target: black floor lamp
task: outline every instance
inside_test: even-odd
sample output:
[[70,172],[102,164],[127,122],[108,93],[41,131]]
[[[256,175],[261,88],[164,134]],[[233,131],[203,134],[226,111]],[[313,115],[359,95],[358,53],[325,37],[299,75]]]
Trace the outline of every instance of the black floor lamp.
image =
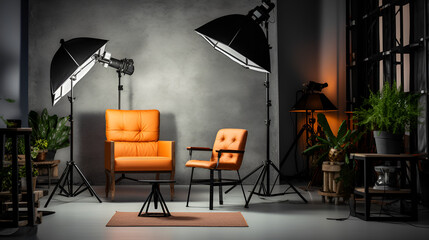
[[[300,113],[305,113],[305,122],[299,131],[290,147],[283,158],[280,162],[280,168],[281,170],[287,160],[290,153],[296,146],[303,133],[306,132],[306,136],[305,141],[307,147],[311,145],[310,139],[311,135],[315,134],[314,128],[314,124],[316,121],[314,117],[314,112],[323,112],[336,111],[338,110],[326,96],[321,92],[323,88],[327,87],[329,85],[326,83],[322,84],[311,81],[304,85],[304,89],[300,91],[302,94],[301,96],[294,106],[291,108],[290,112]],[[312,179],[309,184],[310,186]],[[277,178],[280,176],[278,174]]]
[[[268,40],[268,21],[270,12],[276,5],[269,0],[263,0],[261,5],[254,8],[246,15],[233,14],[218,18],[195,30],[200,35],[211,45],[217,50],[244,67],[253,70],[266,73],[265,85],[266,93],[266,118],[265,122],[266,128],[266,158],[261,164],[242,179],[243,181],[256,172],[261,169],[260,173],[248,198],[245,206],[247,208],[253,194],[264,196],[275,196],[287,194],[283,193],[273,194],[270,182],[270,172],[272,167],[279,175],[280,171],[270,159],[270,109],[271,103],[269,90],[270,84],[269,78],[270,68],[270,48]],[[300,194],[292,184],[288,183],[299,196],[306,202],[305,198]],[[236,186],[233,186],[225,192],[227,193]],[[255,191],[258,185],[260,186],[259,191]],[[262,24],[264,29],[260,28]]]
[[[74,161],[73,154],[73,148],[74,144],[73,137],[74,130],[73,109],[73,103],[76,99],[73,95],[73,88],[90,70],[97,62],[99,62],[116,69],[121,72],[131,75],[134,70],[132,62],[110,58],[110,54],[104,51],[106,46],[107,40],[91,38],[75,38],[68,41],[60,40],[61,46],[57,51],[52,59],[50,71],[50,83],[52,104],[55,105],[59,100],[70,92],[68,99],[70,103],[70,111],[69,120],[71,129],[70,136],[70,160],[66,163],[66,167],[61,176],[58,182],[51,193],[45,205],[46,208],[59,187],[61,195],[68,197],[74,197],[87,190],[101,203],[100,199],[89,183],[84,175]],[[74,190],[74,177],[73,179],[74,170],[76,170],[83,182],[78,188]]]

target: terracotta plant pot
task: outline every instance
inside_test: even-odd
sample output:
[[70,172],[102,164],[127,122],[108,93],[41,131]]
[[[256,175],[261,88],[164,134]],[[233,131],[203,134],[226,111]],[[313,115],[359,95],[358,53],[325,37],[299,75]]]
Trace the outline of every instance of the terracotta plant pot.
[[45,161],[46,159],[47,151],[45,150],[43,151],[39,151],[37,157],[36,156],[36,161]]

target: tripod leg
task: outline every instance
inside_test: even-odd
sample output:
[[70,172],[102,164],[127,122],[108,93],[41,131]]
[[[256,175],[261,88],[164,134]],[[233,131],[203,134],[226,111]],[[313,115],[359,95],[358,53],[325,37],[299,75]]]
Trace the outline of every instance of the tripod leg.
[[[287,181],[287,184],[293,189],[295,193],[297,193],[302,200],[306,203],[307,203],[307,201],[301,194],[293,185],[293,184],[290,183],[288,179]],[[277,171],[279,175],[281,174],[279,169],[273,164],[271,162],[271,164],[276,171]]]
[[[246,179],[261,168],[262,166],[263,168],[264,164],[262,164],[253,170],[248,174],[244,177],[243,176],[242,181],[244,181]],[[231,191],[231,190],[237,186],[237,184],[235,184],[226,191],[225,190],[225,194],[226,194]]]
[[246,197],[244,189],[242,182],[242,180],[240,176],[238,169],[237,171],[238,179],[239,179],[242,191],[244,198],[245,202],[247,198]]
[[262,176],[265,172],[266,170],[266,166],[264,166],[264,167],[260,173],[256,182],[255,183],[251,192],[248,199],[246,201],[245,208],[248,208],[248,205],[251,199],[253,194],[254,194],[256,188],[260,181]]
[[294,147],[297,143],[300,138],[305,130],[306,130],[308,126],[306,125],[302,126],[302,127],[299,132],[296,136],[293,143],[292,144],[288,150],[285,156],[282,160],[280,164],[280,169],[282,168],[288,157],[290,153],[293,149]]
[[[262,176],[259,187],[258,194],[261,195],[268,195],[267,190],[265,188],[264,183],[265,177],[267,173],[267,168],[270,166],[266,164],[264,166],[264,170],[265,170]],[[263,189],[263,193],[261,193],[262,191]]]
[[73,165],[74,167],[77,171],[81,177],[89,191],[95,196],[100,203],[102,202],[91,186],[85,177],[76,164]]
[[[71,191],[70,193],[69,183],[70,169],[70,164],[67,163],[66,169],[64,171],[65,175],[66,174],[62,182],[60,180],[58,186],[60,189],[59,195],[63,195],[67,197],[71,197],[72,195]],[[67,190],[63,187],[66,185],[67,186]]]
[[61,176],[59,180],[55,186],[48,199],[44,206],[46,208],[50,202],[57,189],[61,183],[64,179],[64,178],[67,174],[69,167],[68,163],[67,165]]

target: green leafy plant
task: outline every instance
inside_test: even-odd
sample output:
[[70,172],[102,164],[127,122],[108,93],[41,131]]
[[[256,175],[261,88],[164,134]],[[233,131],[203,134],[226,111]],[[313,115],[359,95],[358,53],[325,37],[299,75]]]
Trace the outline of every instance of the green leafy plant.
[[1,184],[0,191],[9,191],[12,187],[12,166],[10,165],[8,166],[4,166],[4,167],[0,169],[0,174]]
[[[26,168],[27,167],[23,166],[19,168],[19,177],[21,178],[26,177]],[[32,177],[37,177],[39,174],[37,169],[33,164],[32,169]]]
[[30,111],[28,118],[29,118],[29,126],[33,128],[32,135],[33,146],[38,139],[47,139],[47,149],[51,150],[55,150],[63,148],[69,146],[69,142],[70,128],[67,124],[68,122],[68,117],[59,117],[56,115],[49,115],[47,109],[45,108],[40,115],[34,111]]
[[333,133],[327,120],[325,115],[322,112],[317,115],[318,122],[322,128],[325,137],[317,136],[317,143],[307,149],[302,153],[308,155],[312,155],[317,152],[319,152],[318,162],[319,164],[323,161],[328,158],[340,158],[344,157],[346,163],[349,163],[349,158],[348,154],[350,149],[358,140],[363,134],[355,130],[353,131],[347,129],[346,121],[344,120],[340,126],[336,137]]
[[45,139],[37,139],[34,143],[31,149],[31,156],[33,159],[37,157],[37,155],[41,152],[46,152],[47,150],[48,145],[48,141]]
[[[25,142],[23,137],[19,137],[18,136],[17,141],[18,154],[25,154]],[[12,139],[8,137],[5,143],[5,154],[12,154]]]
[[[0,191],[10,191],[12,188],[12,165],[7,165],[9,166],[4,166],[4,167],[0,169],[0,176],[1,182]],[[21,178],[26,177],[26,170],[25,166],[23,166],[18,169],[18,176]],[[36,177],[39,174],[37,169],[33,166],[32,169],[32,177]]]
[[40,150],[46,150],[48,147],[48,141],[45,139],[37,139],[34,144],[33,147],[38,148]]
[[367,130],[375,130],[384,131],[395,134],[403,134],[407,131],[416,127],[418,122],[418,117],[421,113],[421,109],[418,105],[418,101],[421,95],[421,94],[403,92],[403,87],[397,88],[395,81],[392,85],[386,82],[383,87],[382,91],[374,93],[371,90],[369,98],[365,99],[361,108],[354,112],[355,116],[354,118],[358,120],[358,125],[365,126]]

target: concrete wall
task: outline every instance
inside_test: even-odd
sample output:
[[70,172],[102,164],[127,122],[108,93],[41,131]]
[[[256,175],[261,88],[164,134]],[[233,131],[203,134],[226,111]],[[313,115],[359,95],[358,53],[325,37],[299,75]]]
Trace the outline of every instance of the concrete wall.
[[[280,159],[284,158],[297,133],[305,122],[305,115],[301,113],[290,113],[289,111],[295,103],[296,92],[302,89],[302,84],[312,81],[323,83],[327,82],[329,86],[322,91],[331,101],[335,105],[339,108],[339,112],[326,114],[333,130],[338,129],[340,122],[344,119],[345,101],[346,78],[345,73],[345,2],[340,0],[305,0],[301,1],[278,1],[278,34],[279,50],[278,54],[279,60],[279,98],[280,144]],[[289,155],[282,170],[285,175],[293,176],[306,171],[307,163],[301,152],[305,149],[304,134],[298,143],[298,148]]]
[[[28,110],[27,85],[26,70],[27,72],[26,57],[27,53],[26,48],[21,51],[22,43],[25,48],[26,40],[26,35],[21,37],[21,1],[17,0],[0,0],[0,85],[0,115],[7,119],[20,119],[23,121],[23,125],[26,126],[26,118]],[[3,99],[11,99],[16,102],[11,103],[7,102]],[[0,127],[5,127],[4,121],[0,121]]]
[[[29,109],[40,111],[46,107],[51,114],[68,115],[70,111],[70,105],[66,98],[62,99],[52,108],[49,84],[50,61],[58,48],[60,39],[68,40],[77,37],[91,37],[109,40],[106,49],[116,58],[130,58],[135,61],[135,74],[123,78],[122,109],[159,109],[161,113],[161,140],[176,140],[176,178],[179,184],[187,182],[191,171],[184,166],[188,156],[185,146],[211,146],[219,128],[245,128],[249,130],[248,140],[244,162],[240,172],[244,175],[257,166],[265,157],[265,101],[264,74],[245,69],[211,48],[205,41],[195,33],[194,29],[211,20],[224,15],[236,13],[246,14],[250,9],[260,4],[260,0],[215,0],[209,1],[187,0],[153,0],[131,1],[76,0],[72,1],[60,0],[30,1],[29,40]],[[74,106],[75,129],[74,133],[75,143],[74,159],[92,184],[104,184],[104,175],[103,144],[105,137],[104,110],[117,107],[117,91],[118,81],[116,73],[112,68],[105,69],[101,65],[97,65],[75,86],[74,91],[76,99]],[[271,95],[272,101],[271,150],[273,161],[278,162],[278,132],[277,45],[277,22],[270,24],[270,42],[273,47],[272,54]],[[62,160],[61,169],[69,158],[69,147],[57,152],[56,158]],[[208,172],[197,171],[197,177],[201,177]],[[247,183],[251,183],[257,179],[255,174]],[[200,158],[209,158],[206,154]],[[272,15],[276,19],[275,10]]]

